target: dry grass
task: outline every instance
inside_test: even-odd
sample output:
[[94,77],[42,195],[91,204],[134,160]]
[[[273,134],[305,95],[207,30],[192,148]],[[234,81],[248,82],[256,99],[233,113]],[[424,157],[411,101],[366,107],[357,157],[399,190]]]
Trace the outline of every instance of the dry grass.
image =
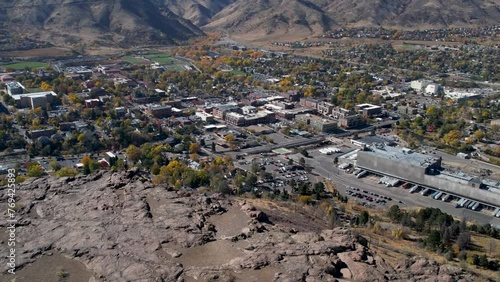
[[[371,249],[373,250],[388,263],[393,266],[394,266],[403,261],[409,256],[419,256],[436,261],[440,264],[449,264],[462,267],[461,262],[456,259],[449,261],[442,256],[423,248],[419,248],[417,243],[407,240],[394,238],[388,231],[376,233],[373,228],[357,228],[358,231],[369,240]],[[496,272],[481,268],[466,264],[467,271],[477,274],[476,281],[497,281],[498,275]],[[489,241],[487,237],[479,236],[474,235],[472,240],[475,244],[484,245]],[[475,254],[481,255],[485,252],[477,251],[468,251],[469,256]],[[498,259],[499,252],[497,249],[495,256]]]
[[67,56],[72,54],[71,50],[66,48],[52,47],[50,48],[43,48],[27,50],[18,51],[4,52],[0,52],[1,56],[8,57],[60,57]]
[[[355,203],[350,202],[344,205],[348,214],[357,214],[362,211],[368,211],[372,218],[377,218],[377,222],[385,222],[388,224],[379,224],[384,228],[364,227],[358,227],[353,229],[357,231],[369,241],[369,247],[389,264],[394,266],[402,262],[410,256],[419,256],[436,261],[440,264],[450,264],[460,267],[464,267],[470,272],[474,273],[478,276],[476,281],[495,281],[498,277],[496,272],[466,264],[465,265],[457,259],[450,261],[446,260],[443,256],[421,247],[415,240],[426,237],[407,228],[404,229],[406,239],[398,239],[393,236],[391,231],[400,225],[390,223],[384,211],[369,208]],[[317,211],[311,206],[305,206],[291,202],[275,202],[264,199],[246,199],[247,202],[258,208],[270,213],[271,220],[278,219],[277,223],[285,224],[285,226],[296,227],[303,230],[308,228],[309,221],[315,225],[319,224]],[[489,251],[490,237],[476,234],[472,236],[472,242],[476,249],[468,251],[469,256],[476,254],[481,255],[486,253],[490,257],[500,259],[500,240],[493,240],[496,244],[496,249],[490,256]],[[332,191],[333,186],[327,181],[325,181],[326,189]],[[316,226],[308,230],[318,228]]]
[[[398,239],[392,236],[390,228],[386,226],[387,229],[369,227],[355,228],[370,241],[370,248],[391,265],[394,266],[403,261],[409,256],[415,255],[424,257],[435,261],[441,264],[452,264],[460,267],[460,262],[457,258],[450,262],[442,256],[419,246],[415,240],[419,238],[425,238],[422,235],[405,228],[405,239]],[[468,251],[468,255],[478,254],[479,255],[486,254],[490,257],[500,259],[500,240],[493,239],[496,245],[495,251],[490,256],[489,251],[491,238],[477,233],[472,236],[472,242],[476,249]],[[390,222],[385,213],[387,212],[369,208],[352,202],[345,204],[347,213],[358,213],[362,211],[368,211],[372,218],[377,218],[379,222]],[[496,272],[469,265],[467,266],[468,271],[472,272],[479,276],[476,281],[496,281],[498,277]],[[417,210],[421,208],[413,208],[410,210]],[[327,180],[326,186],[329,187]]]
[[[493,258],[500,259],[500,240],[489,237],[484,235],[479,234],[476,234],[472,235],[472,243],[478,248],[475,250],[469,251],[470,254],[476,254],[481,255],[485,254]],[[490,254],[490,243],[494,244],[495,245],[494,249]]]

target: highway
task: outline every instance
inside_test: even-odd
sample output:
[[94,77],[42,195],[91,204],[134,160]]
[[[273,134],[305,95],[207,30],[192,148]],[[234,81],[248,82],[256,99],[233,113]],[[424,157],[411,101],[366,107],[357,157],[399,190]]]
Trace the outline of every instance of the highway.
[[325,137],[316,137],[312,138],[304,138],[300,140],[293,140],[291,141],[278,144],[269,145],[265,145],[254,148],[249,148],[241,150],[242,153],[252,154],[256,154],[265,152],[269,152],[275,149],[282,148],[291,148],[303,146],[321,142],[322,141],[324,141]]

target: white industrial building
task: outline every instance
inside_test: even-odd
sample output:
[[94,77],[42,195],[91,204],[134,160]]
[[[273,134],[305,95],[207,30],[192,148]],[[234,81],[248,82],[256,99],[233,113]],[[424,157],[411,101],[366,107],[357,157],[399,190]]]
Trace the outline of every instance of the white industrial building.
[[463,101],[480,99],[484,96],[480,93],[480,90],[474,89],[466,89],[468,90],[462,89],[446,88],[444,89],[445,97],[453,100],[457,102],[461,102]]
[[417,80],[411,81],[410,87],[416,91],[418,92],[422,92],[425,91],[425,90],[428,85],[433,83],[433,82],[429,80],[425,80],[421,79],[422,80]]
[[438,84],[432,83],[428,85],[427,85],[425,89],[425,94],[430,96],[434,96],[439,94],[440,88],[441,86]]

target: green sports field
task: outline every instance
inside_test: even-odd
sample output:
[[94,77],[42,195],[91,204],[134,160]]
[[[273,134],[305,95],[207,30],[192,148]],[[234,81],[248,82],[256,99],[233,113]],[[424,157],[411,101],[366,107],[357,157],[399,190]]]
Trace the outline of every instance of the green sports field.
[[153,53],[155,54],[151,54],[145,55],[145,58],[151,59],[151,60],[160,64],[171,64],[176,62],[177,60],[173,58],[172,57],[170,54],[160,53]]
[[170,66],[166,66],[167,71],[168,70],[177,71],[185,71],[187,70],[183,67],[185,66],[179,65],[168,65]]
[[143,64],[148,62],[148,61],[143,59],[131,56],[125,56],[121,58],[121,59],[131,64]]

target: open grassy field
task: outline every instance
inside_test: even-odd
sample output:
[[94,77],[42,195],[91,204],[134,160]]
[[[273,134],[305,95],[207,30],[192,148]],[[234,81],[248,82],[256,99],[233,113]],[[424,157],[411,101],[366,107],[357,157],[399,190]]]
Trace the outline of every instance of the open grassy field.
[[29,93],[34,93],[41,92],[45,91],[43,89],[38,87],[39,88],[26,88],[26,92]]
[[2,68],[6,68],[23,69],[27,67],[28,68],[37,68],[44,67],[48,66],[48,64],[41,62],[35,62],[28,61],[24,62],[20,62],[9,64],[4,65],[0,66]]
[[141,58],[136,57],[132,56],[125,56],[121,58],[121,59],[131,64],[144,64],[148,63],[147,61]]
[[247,73],[237,70],[233,70],[229,72],[231,73],[229,74],[236,75],[246,75]]
[[33,57],[60,57],[69,56],[73,55],[71,50],[67,48],[55,47],[49,47],[47,48],[40,48],[28,50],[10,51],[4,52],[0,52],[0,56],[5,57],[28,57],[26,58]]
[[145,57],[151,60],[160,64],[171,64],[176,62],[177,60],[173,58],[172,57],[170,54],[160,53],[154,53],[146,55],[145,56]]
[[181,71],[186,71],[186,68],[184,66],[180,65],[170,65],[165,67],[166,70]]

